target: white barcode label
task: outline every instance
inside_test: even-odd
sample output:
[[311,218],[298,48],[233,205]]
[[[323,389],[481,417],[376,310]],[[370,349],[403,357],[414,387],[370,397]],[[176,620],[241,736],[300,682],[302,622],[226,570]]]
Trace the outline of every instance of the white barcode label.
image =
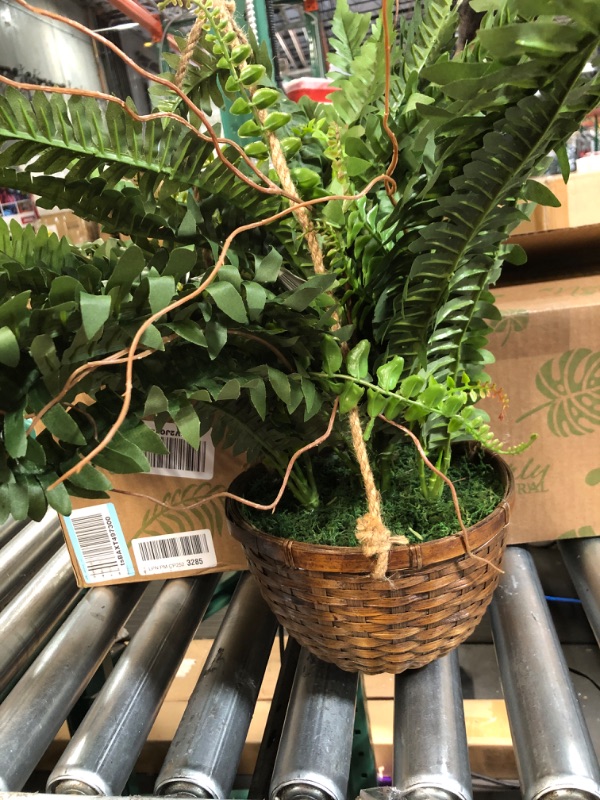
[[161,429],[160,436],[169,453],[164,455],[146,453],[151,469],[151,474],[179,477],[188,477],[209,480],[213,478],[214,472],[215,450],[209,433],[201,438],[198,450],[190,446],[183,438],[174,424],[168,423]]
[[210,531],[207,529],[188,532],[133,539],[131,543],[133,548],[138,569],[139,575],[152,575],[176,571],[201,570],[216,566],[217,560]]
[[92,584],[134,575],[135,571],[128,551],[127,546],[114,505],[109,503],[74,510],[70,516],[65,518],[65,524],[78,562],[81,567],[85,583]]

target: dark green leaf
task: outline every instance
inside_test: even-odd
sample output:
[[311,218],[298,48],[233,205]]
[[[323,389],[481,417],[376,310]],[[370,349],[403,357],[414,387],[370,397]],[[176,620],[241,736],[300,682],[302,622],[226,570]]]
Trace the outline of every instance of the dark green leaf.
[[48,506],[45,493],[42,487],[38,481],[34,476],[24,476],[24,481],[27,487],[29,497],[28,516],[35,521],[40,521],[45,515]]
[[151,417],[164,412],[168,410],[168,401],[163,391],[160,387],[155,385],[150,387],[144,408],[144,416]]
[[5,326],[0,329],[0,363],[4,364],[9,367],[13,368],[18,365],[20,358],[20,348],[16,336],[10,328]]
[[164,345],[161,334],[157,327],[154,325],[150,325],[145,331],[141,338],[140,343],[146,347],[160,351],[164,350]]
[[80,306],[82,318],[82,324],[85,334],[90,341],[101,329],[110,316],[111,308],[111,297],[104,295],[92,295],[85,292],[80,292]]
[[0,305],[0,326],[10,325],[15,330],[29,312],[28,308],[32,291],[25,291],[13,297]]
[[569,179],[571,169],[567,147],[563,144],[555,149],[557,159],[564,182],[567,183]]
[[291,401],[291,388],[289,378],[282,372],[272,367],[268,367],[268,378],[275,392],[280,399],[287,404]]
[[260,316],[265,306],[267,299],[267,293],[263,286],[256,282],[244,281],[243,285],[248,312],[251,320],[257,320]]
[[527,254],[525,250],[519,245],[510,245],[506,252],[505,259],[508,262],[514,265],[521,266],[527,262]]
[[275,281],[278,277],[283,259],[280,253],[272,248],[269,253],[261,258],[255,255],[255,279],[260,283],[270,283]]
[[261,380],[249,388],[250,397],[252,404],[263,421],[266,419],[266,389],[263,381]]
[[142,250],[136,246],[130,246],[118,260],[108,281],[107,286],[107,291],[114,287],[119,287],[122,291],[124,295],[130,288],[135,279],[139,277],[145,266],[145,259]]
[[241,386],[239,380],[235,379],[230,379],[225,383],[220,391],[219,391],[217,399],[220,401],[229,400],[236,400],[239,398],[241,391]]
[[317,413],[321,406],[321,401],[314,385],[309,379],[302,377],[301,380],[301,387],[305,402],[306,408],[304,416],[305,422],[311,418]]
[[185,214],[177,231],[178,237],[184,239],[188,239],[196,235],[197,229],[197,222],[195,216],[189,208]]
[[135,445],[145,452],[149,452],[164,455],[169,453],[168,449],[164,444],[161,438],[152,427],[144,423],[141,423],[134,428],[127,431],[126,438]]
[[200,421],[196,412],[190,403],[185,403],[179,408],[173,416],[173,418],[184,440],[192,447],[197,450],[200,443]]
[[92,491],[96,491],[105,492],[111,489],[112,485],[107,477],[103,473],[96,469],[91,464],[86,464],[83,468],[69,478],[68,483],[78,487]]
[[152,276],[148,278],[149,288],[149,302],[150,308],[153,314],[160,312],[170,304],[175,292],[175,282],[173,276]]
[[208,347],[208,351],[210,359],[215,359],[219,354],[227,342],[228,335],[226,327],[214,320],[210,320],[206,325],[205,334]]
[[218,308],[231,319],[241,324],[249,323],[242,297],[231,283],[223,282],[214,283],[207,287],[206,291],[213,299]]
[[335,281],[335,276],[329,275],[315,275],[302,284],[300,287],[288,295],[283,301],[286,306],[296,311],[304,311],[314,299],[329,289]]
[[167,327],[174,331],[178,335],[184,339],[202,347],[207,347],[207,343],[206,338],[202,330],[198,324],[192,320],[187,319],[177,322],[169,323]]
[[167,264],[162,273],[163,276],[171,275],[177,280],[181,280],[192,270],[195,265],[197,258],[195,251],[182,247],[174,249],[170,254]]
[[[117,432],[107,448],[94,459],[95,463],[99,466],[113,472],[121,473],[140,472],[148,472],[150,468],[149,463],[145,454],[137,445],[127,439],[126,435],[119,432]],[[123,463],[115,468],[115,464],[120,458]]]
[[27,448],[26,427],[22,407],[21,409],[9,413],[4,416],[4,441],[7,453],[10,457],[15,459],[23,457],[26,453]]
[[350,177],[364,176],[365,173],[371,169],[372,165],[367,161],[363,159],[354,157],[347,157],[344,162],[347,173]]
[[29,509],[29,496],[26,485],[21,483],[10,483],[0,488],[5,489],[9,495],[10,513],[15,520],[23,520],[27,518]]
[[69,414],[59,403],[44,414],[43,423],[48,430],[61,441],[77,445],[86,445],[86,440],[74,419]]
[[57,306],[63,303],[73,301],[78,299],[80,293],[83,288],[81,283],[76,279],[71,276],[65,275],[55,278],[52,282],[49,294],[49,299],[52,305]]
[[60,367],[60,363],[58,358],[53,340],[49,334],[40,334],[34,338],[30,348],[31,354],[37,366],[43,375],[52,374],[56,373]]
[[561,205],[560,201],[550,189],[544,184],[536,180],[528,180],[525,185],[523,192],[523,196],[528,199],[539,204],[552,207],[560,207]]
[[70,516],[72,509],[71,500],[64,484],[60,484],[52,490],[45,488],[46,497],[49,505],[56,511],[64,516]]

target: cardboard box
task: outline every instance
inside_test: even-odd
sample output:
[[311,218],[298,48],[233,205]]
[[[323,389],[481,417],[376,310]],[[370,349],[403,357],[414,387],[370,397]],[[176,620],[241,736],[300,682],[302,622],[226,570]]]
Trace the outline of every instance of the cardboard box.
[[507,458],[516,479],[517,500],[511,524],[511,542],[516,543],[600,535],[600,274],[509,287],[496,291],[497,302],[503,316],[490,339],[490,348],[497,358],[489,372],[495,384],[508,394],[510,404],[504,420],[498,420],[499,406],[488,400],[485,405],[492,419],[492,428],[503,442],[514,444],[527,440],[533,432],[538,434],[538,440],[522,454]]
[[562,205],[558,208],[539,205],[535,207],[528,222],[524,222],[515,229],[514,234],[519,235],[552,230],[572,228],[600,223],[600,205],[595,200],[600,192],[600,171],[573,172],[566,185],[561,175],[549,175],[538,179],[554,193]]
[[69,241],[75,244],[82,244],[88,242],[93,241],[99,237],[99,228],[97,224],[86,221],[74,215],[71,211],[65,210],[47,212],[40,208],[40,218],[38,223],[38,227],[45,226],[50,232],[55,233],[60,237],[67,237]]
[[202,437],[200,448],[196,451],[184,441],[173,424],[163,427],[161,437],[170,451],[168,456],[147,455],[152,466],[151,473],[119,475],[108,475],[114,488],[109,500],[73,498],[73,512],[69,518],[60,517],[78,586],[110,585],[246,569],[247,563],[241,545],[229,535],[223,498],[210,499],[214,494],[226,491],[232,480],[244,469],[245,459],[227,450],[214,447],[209,434]]

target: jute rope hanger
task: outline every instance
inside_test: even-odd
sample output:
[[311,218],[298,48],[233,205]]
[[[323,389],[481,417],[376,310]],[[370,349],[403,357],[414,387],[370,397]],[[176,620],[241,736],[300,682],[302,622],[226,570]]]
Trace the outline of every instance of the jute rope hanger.
[[[383,522],[381,511],[381,497],[376,485],[363,435],[358,408],[349,411],[349,424],[352,443],[364,486],[368,511],[357,519],[355,534],[365,555],[373,559],[372,578],[379,580],[385,579],[389,560],[389,553],[393,544],[408,544],[405,536],[394,536]],[[294,212],[303,231],[316,275],[327,273],[320,242],[309,212],[303,208]],[[267,132],[267,141],[273,166],[285,191],[290,195],[298,197],[298,192],[291,175],[289,167],[278,138],[273,132]],[[202,31],[204,20],[201,10],[192,28],[175,77],[175,83],[180,89]],[[213,0],[213,4],[227,21],[226,31],[235,33],[238,44],[247,44],[247,38],[234,19],[235,3],[225,0]],[[259,110],[258,115],[261,122],[265,121],[267,110]],[[339,317],[336,312],[333,330],[340,328]]]

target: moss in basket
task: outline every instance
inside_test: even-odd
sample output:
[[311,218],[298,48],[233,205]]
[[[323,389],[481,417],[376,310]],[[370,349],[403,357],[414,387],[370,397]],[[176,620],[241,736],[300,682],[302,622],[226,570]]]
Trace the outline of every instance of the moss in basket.
[[[290,492],[285,494],[275,514],[243,506],[243,516],[258,529],[277,536],[320,545],[355,546],[359,544],[354,533],[356,520],[366,512],[367,506],[363,488],[355,469],[334,452],[326,450],[315,458],[313,467],[319,478],[321,504],[316,508],[307,508],[300,505]],[[458,531],[459,527],[449,488],[445,487],[440,497],[427,502],[422,493],[414,447],[409,443],[399,445],[390,473],[393,488],[384,494],[382,501],[383,521],[395,535],[405,535],[409,541],[415,543],[443,538]],[[493,466],[478,454],[469,454],[465,452],[454,458],[447,475],[456,487],[463,519],[467,527],[481,520],[495,509],[503,496],[503,487]],[[274,476],[264,473],[253,480],[248,499],[267,505],[277,493],[280,484]]]
[[[383,496],[394,477],[394,457],[405,437],[381,416],[415,433],[431,461],[447,473],[454,444],[473,440],[499,453],[519,451],[496,440],[476,401],[496,390],[488,374],[487,334],[498,315],[491,292],[505,259],[522,262],[523,252],[506,242],[529,201],[557,203],[551,193],[531,177],[543,173],[546,153],[556,151],[565,176],[569,173],[564,142],[600,100],[597,51],[600,40],[600,5],[593,0],[472,0],[485,13],[477,38],[457,53],[455,0],[430,0],[394,29],[393,1],[387,0],[376,24],[339,0],[331,33],[332,103],[290,102],[274,83],[266,52],[235,26],[223,0],[182,2],[199,16],[185,59],[168,53],[169,70],[153,88],[154,116],[140,117],[130,103],[94,93],[25,86],[0,77],[0,184],[39,195],[41,206],[70,208],[116,237],[76,247],[46,231],[0,226],[0,519],[42,516],[48,504],[68,514],[70,494],[102,498],[111,483],[95,467],[124,472],[149,470],[145,451],[159,452],[163,445],[142,419],[172,420],[193,447],[210,427],[214,439],[283,476],[293,455],[335,422],[326,446],[353,465],[347,418],[359,421]],[[308,452],[294,466],[288,487],[301,504],[313,509],[323,503]],[[228,103],[238,116],[242,147],[219,139],[208,117]],[[441,495],[444,483],[419,464],[419,488],[430,503]],[[24,431],[23,418],[41,415],[47,429],[35,439]]]

